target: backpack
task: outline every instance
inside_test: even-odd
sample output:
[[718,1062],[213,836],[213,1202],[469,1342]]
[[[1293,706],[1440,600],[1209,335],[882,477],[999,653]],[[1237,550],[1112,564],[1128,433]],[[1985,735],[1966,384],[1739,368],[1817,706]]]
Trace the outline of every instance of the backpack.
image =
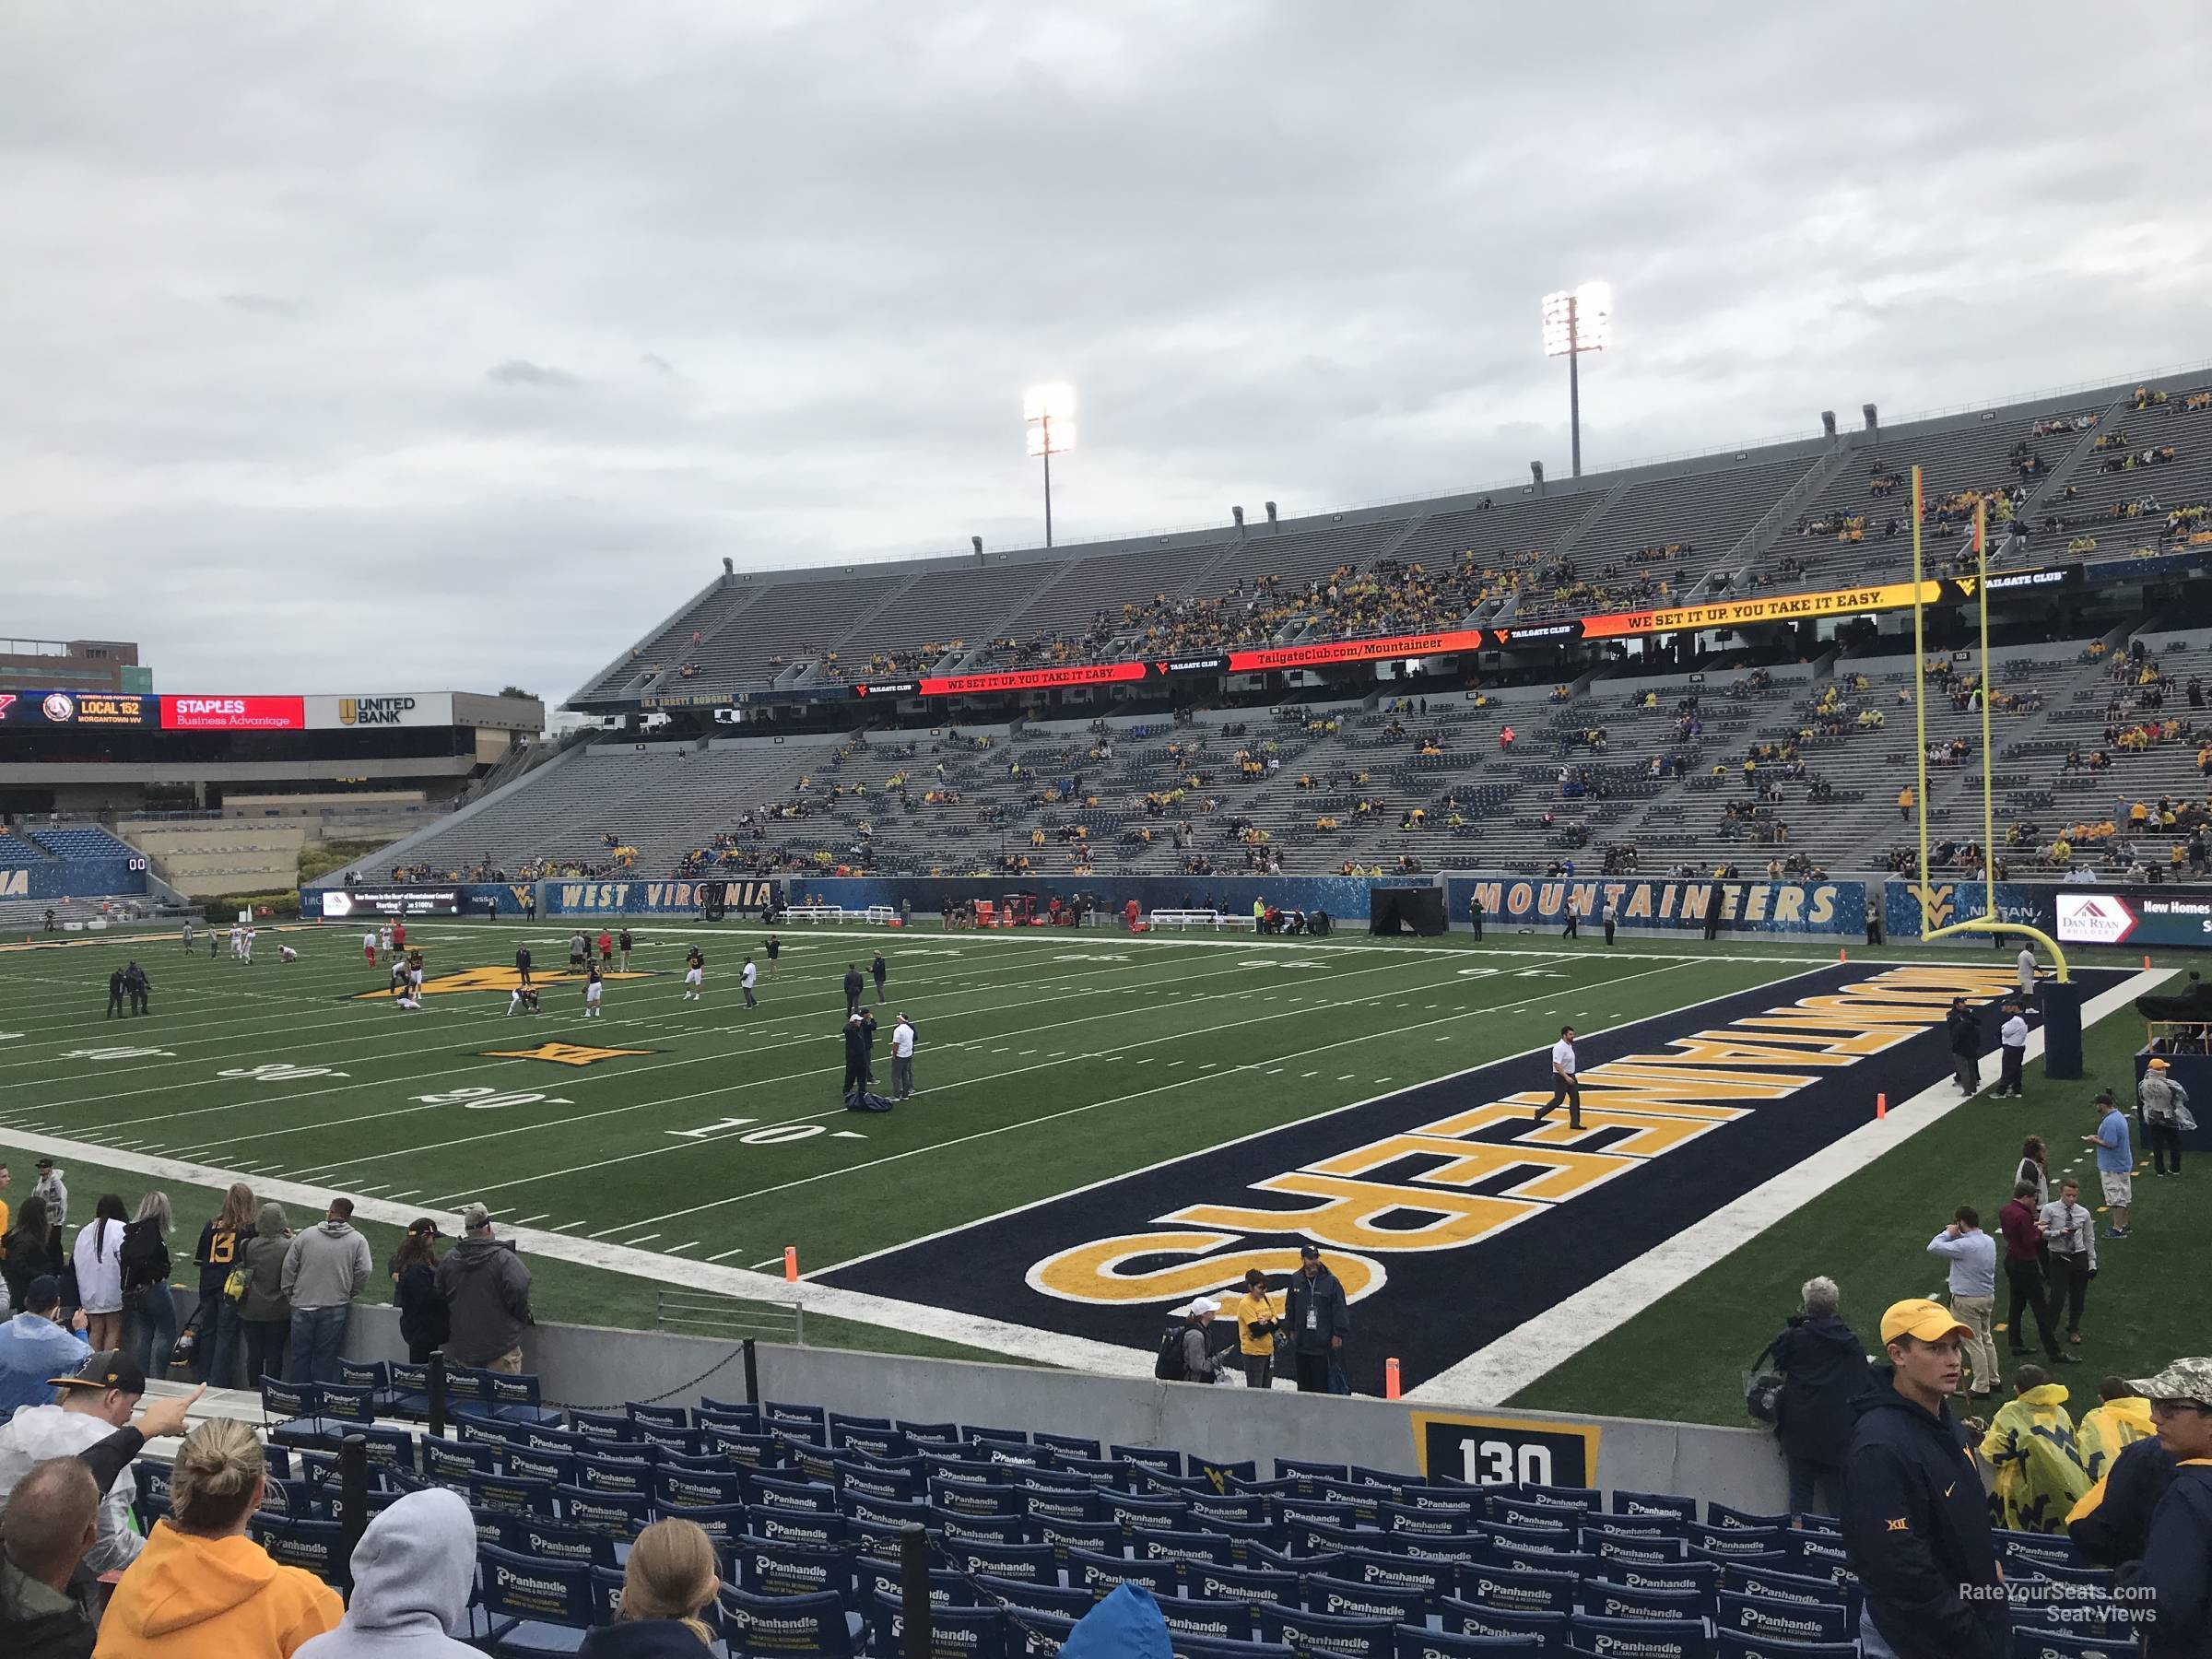
[[1785,1377],[1778,1371],[1761,1371],[1759,1367],[1771,1358],[1777,1357],[1776,1350],[1783,1338],[1779,1336],[1755,1358],[1745,1383],[1745,1406],[1747,1414],[1759,1423],[1779,1427],[1781,1397],[1785,1384]]
[[1184,1355],[1183,1339],[1187,1326],[1179,1322],[1168,1326],[1161,1338],[1154,1372],[1156,1379],[1163,1381],[1188,1381],[1188,1373]]
[[161,1283],[171,1272],[171,1261],[156,1218],[149,1217],[127,1223],[119,1253],[123,1288],[127,1291],[140,1289]]

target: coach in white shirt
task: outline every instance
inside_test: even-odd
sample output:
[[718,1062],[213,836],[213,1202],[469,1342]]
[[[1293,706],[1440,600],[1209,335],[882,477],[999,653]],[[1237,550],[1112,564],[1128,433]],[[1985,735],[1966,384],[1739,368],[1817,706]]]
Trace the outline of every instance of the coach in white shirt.
[[1564,1101],[1570,1106],[1571,1126],[1578,1131],[1582,1128],[1578,1076],[1579,1065],[1575,1045],[1575,1032],[1571,1026],[1562,1027],[1560,1037],[1551,1050],[1551,1066],[1554,1081],[1554,1090],[1551,1098],[1536,1114],[1535,1121],[1540,1124]]
[[2018,1002],[2007,1002],[2005,1006],[2005,1018],[2000,1030],[2001,1059],[2000,1080],[1991,1098],[2021,1098],[2024,1053],[2029,1029]]
[[1993,1396],[1999,1383],[1996,1352],[1992,1335],[1996,1266],[1996,1241],[1980,1228],[1978,1213],[1971,1205],[1958,1207],[1953,1221],[1931,1241],[1927,1252],[1947,1258],[1951,1311],[1969,1331],[1963,1347],[1972,1372],[1971,1384],[1975,1398]]
[[2078,1180],[2067,1175],[2059,1183],[2058,1197],[2041,1207],[2039,1217],[2051,1257],[2049,1321],[2055,1326],[2063,1309],[2065,1312],[2069,1342],[2080,1343],[2080,1323],[2088,1285],[2098,1270],[2095,1248],[2096,1230],[2094,1215],[2078,1202],[2080,1188]]
[[916,1037],[915,1030],[904,1014],[900,1013],[891,1034],[893,1086],[894,1099],[907,1100],[914,1093],[912,1065]]

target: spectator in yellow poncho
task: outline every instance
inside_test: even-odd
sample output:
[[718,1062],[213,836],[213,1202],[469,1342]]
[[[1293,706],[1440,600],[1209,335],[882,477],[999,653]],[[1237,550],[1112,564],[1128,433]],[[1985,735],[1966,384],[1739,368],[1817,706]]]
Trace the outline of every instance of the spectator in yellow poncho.
[[1982,1441],[1979,1453],[1998,1471],[1992,1500],[1994,1524],[2009,1530],[2047,1534],[2062,1532],[2067,1513],[2092,1484],[2081,1459],[2071,1417],[2065,1408],[2069,1390],[2050,1381],[2041,1367],[2023,1364],[2015,1372],[2016,1397],[1999,1409]]
[[2092,1482],[2107,1476],[2112,1463],[2126,1445],[2156,1434],[2147,1400],[2134,1394],[2123,1379],[2110,1375],[2100,1384],[2100,1404],[2083,1416],[2077,1437],[2079,1454]]

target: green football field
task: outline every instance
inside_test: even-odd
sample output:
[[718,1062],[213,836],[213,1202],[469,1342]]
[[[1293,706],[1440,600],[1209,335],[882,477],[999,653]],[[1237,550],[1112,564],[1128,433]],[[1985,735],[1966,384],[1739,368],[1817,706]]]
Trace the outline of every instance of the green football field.
[[[639,1276],[535,1257],[540,1317],[650,1326],[691,1263],[780,1271],[789,1245],[808,1275],[1048,1196],[1547,1044],[1562,1022],[1597,1030],[1780,981],[1835,959],[1819,945],[1564,944],[1544,936],[1387,944],[1354,935],[1312,943],[1067,930],[987,935],[794,927],[756,1010],[743,1007],[736,970],[766,935],[757,926],[637,923],[633,975],[608,982],[605,1018],[586,1020],[559,926],[430,923],[409,929],[429,958],[424,1009],[395,1008],[352,929],[263,927],[251,966],[182,949],[175,935],[0,949],[0,1149],[23,1195],[39,1147],[66,1141],[75,1218],[109,1188],[135,1201],[157,1159],[251,1181],[281,1181],[441,1216],[480,1200],[508,1227],[629,1248]],[[1522,1404],[1737,1420],[1735,1378],[1811,1271],[1879,1283],[1881,1297],[1923,1293],[1941,1279],[1908,1259],[1948,1210],[1961,1159],[2009,1171],[2024,1108],[1980,1103],[1960,1111],[1524,1392]],[[880,947],[890,966],[876,1066],[888,1088],[890,1018],[903,1010],[918,1026],[917,1097],[890,1114],[851,1114],[841,1107],[842,971]],[[2201,1272],[2139,1295],[2103,1275],[2091,1299],[2150,1363],[2189,1325],[2212,1329]],[[809,1320],[806,1339],[903,1351],[959,1351],[914,1330]],[[103,1018],[108,970],[135,953],[155,981],[150,1017]],[[2033,1094],[2025,1110],[2064,1140],[2095,1081]],[[2139,1027],[2116,1019],[2091,1033],[2091,1069],[2119,1082]],[[2136,1258],[2185,1248],[2175,1211],[2146,1205]],[[509,1017],[512,953],[532,948],[545,1011]],[[683,955],[695,943],[708,959],[705,1001],[683,1000]],[[194,1230],[216,1195],[162,1178]],[[381,1257],[394,1234],[370,1228]]]

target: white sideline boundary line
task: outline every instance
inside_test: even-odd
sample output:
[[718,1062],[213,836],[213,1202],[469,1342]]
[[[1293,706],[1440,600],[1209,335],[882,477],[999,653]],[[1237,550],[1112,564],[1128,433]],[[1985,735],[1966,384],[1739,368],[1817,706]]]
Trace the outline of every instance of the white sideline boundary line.
[[[1153,1353],[804,1280],[794,1284],[763,1273],[685,1259],[536,1229],[508,1229],[505,1233],[528,1253],[665,1284],[674,1278],[688,1287],[915,1334],[1042,1365],[1112,1375],[1150,1377]],[[223,1189],[235,1176],[214,1167],[44,1135],[8,1130],[6,1141],[30,1152],[121,1169],[164,1181]],[[255,1194],[313,1212],[326,1206],[333,1189],[287,1181],[254,1181]],[[356,1215],[402,1228],[422,1212],[419,1206],[359,1196]]]
[[[1487,1345],[1406,1394],[1405,1399],[1421,1404],[1496,1408],[1703,1271],[1965,1103],[1947,1077],[1893,1108],[1888,1117],[1865,1124]],[[2173,970],[2140,971],[2083,1005],[2085,1030],[2170,977]],[[2030,1033],[2026,1058],[2041,1057],[2045,1046],[2041,1026]]]

